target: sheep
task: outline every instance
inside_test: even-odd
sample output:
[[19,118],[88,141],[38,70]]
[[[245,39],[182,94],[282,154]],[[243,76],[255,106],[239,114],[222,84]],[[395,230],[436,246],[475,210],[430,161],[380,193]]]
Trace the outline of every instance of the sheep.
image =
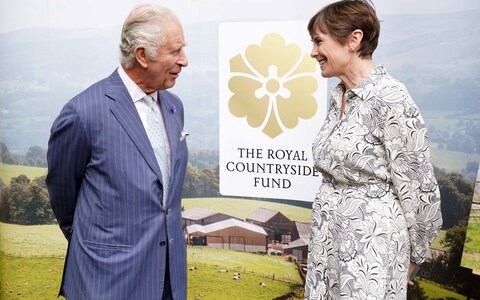
[[228,270],[226,269],[222,269],[217,272],[221,273],[228,273]]
[[190,271],[196,270],[198,269],[194,266],[189,268]]
[[266,287],[266,284],[263,282],[262,281],[259,285],[262,287]]
[[233,278],[233,280],[239,280],[240,278],[240,276],[238,275],[234,275]]

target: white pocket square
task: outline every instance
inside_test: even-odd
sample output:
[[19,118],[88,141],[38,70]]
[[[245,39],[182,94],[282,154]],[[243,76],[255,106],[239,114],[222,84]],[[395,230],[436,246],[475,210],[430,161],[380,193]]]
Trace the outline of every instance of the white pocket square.
[[190,134],[186,131],[182,130],[180,134],[180,141],[186,140],[184,139]]

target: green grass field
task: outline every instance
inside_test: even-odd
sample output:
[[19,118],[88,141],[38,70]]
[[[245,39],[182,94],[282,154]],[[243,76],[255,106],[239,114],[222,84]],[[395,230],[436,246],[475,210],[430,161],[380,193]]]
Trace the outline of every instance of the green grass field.
[[480,154],[467,154],[462,152],[442,150],[438,149],[436,144],[432,144],[431,146],[432,162],[434,166],[439,168],[444,169],[450,172],[459,172],[466,166],[468,162],[474,161],[479,162],[480,160]]
[[477,205],[476,208],[471,210],[470,216],[467,229],[465,242],[462,257],[461,266],[472,269],[478,272],[480,271],[480,210]]
[[39,177],[47,174],[47,169],[45,168],[25,166],[16,165],[12,165],[0,163],[0,177],[4,183],[6,185],[10,184],[10,180],[14,177],[16,177],[22,174],[27,176],[31,180],[37,177]]
[[420,279],[416,279],[416,280],[420,286],[425,292],[429,299],[449,299],[453,300],[455,299],[462,300],[467,299],[467,297],[450,291],[442,288],[433,282],[418,278]]
[[63,258],[24,258],[9,256],[0,253],[0,299],[33,299],[37,300],[56,299],[60,285],[64,262]]
[[[194,300],[209,299],[207,300],[243,299],[247,300],[254,299],[262,299],[269,300],[287,294],[290,290],[291,284],[287,284],[283,282],[247,273],[240,272],[240,280],[233,280],[233,272],[225,273],[219,273],[218,269],[209,267],[197,266],[197,269],[188,273],[188,299]],[[260,286],[261,281],[265,283],[265,287]]]
[[254,273],[266,278],[275,278],[294,283],[301,284],[302,280],[292,262],[288,262],[287,258],[283,257],[240,252],[233,251],[222,249],[217,249],[204,247],[188,246],[188,263],[197,266],[210,266],[219,269],[226,269],[244,273]]
[[[468,154],[455,151],[439,150],[436,144],[432,142],[431,144],[432,160],[433,164],[437,167],[445,170],[458,172],[465,167],[467,162],[473,161],[480,162],[480,154]],[[480,113],[476,113],[468,115],[464,115],[456,117],[451,117],[451,115],[455,113],[451,111],[424,111],[422,114],[428,127],[432,127],[449,132],[456,132],[460,129],[457,125],[460,120],[478,120],[480,116]]]
[[189,198],[187,199],[182,199],[182,205],[185,210],[192,208],[203,208],[230,215],[244,220],[253,212],[258,208],[261,207],[281,212],[283,214],[291,220],[302,222],[311,222],[311,209],[307,208],[303,208],[285,204],[255,200],[227,198]]
[[[270,299],[286,294],[294,287],[301,287],[302,283],[295,266],[285,258],[276,256],[262,255],[202,247],[194,247],[188,246],[187,257],[189,266],[196,266],[197,270],[189,271],[188,299]],[[25,226],[0,223],[0,299],[55,299],[60,285],[66,246],[66,242],[59,228],[55,225],[47,225]],[[420,284],[430,298],[434,299],[453,294],[452,299],[466,299],[432,283],[422,281]],[[241,280],[237,281],[232,279],[232,272],[241,272]],[[289,299],[302,299],[302,293],[297,291],[297,296]],[[229,273],[218,273],[219,269],[229,269]],[[259,287],[259,282],[265,282],[267,286],[263,288]],[[442,231],[440,237],[446,232]]]
[[[246,299],[263,299],[267,300],[287,294],[295,284],[270,279],[269,275],[265,278],[260,275],[241,272],[241,280],[232,280],[233,272],[225,273],[219,273],[217,267],[196,264],[196,270],[188,272],[188,300],[215,299]],[[0,274],[0,299],[32,299],[39,300],[56,299],[61,279],[64,261],[60,258],[23,258],[8,256],[0,254],[1,269]],[[260,287],[259,282],[265,282],[267,287]],[[223,253],[224,257],[228,257],[228,253]]]
[[[288,293],[292,287],[302,285],[301,280],[294,264],[281,257],[246,253],[219,249],[188,247],[188,262],[190,266],[196,266],[197,270],[189,271],[188,299],[271,299]],[[0,223],[0,299],[55,299],[60,285],[66,247],[65,239],[56,225],[47,225],[25,226]],[[232,280],[233,271],[241,272],[241,280]],[[232,271],[228,273],[219,273],[218,270],[226,268]],[[265,282],[267,287],[260,287],[259,282]]]
[[54,256],[61,257],[65,255],[67,244],[67,242],[61,231],[57,225],[41,225],[29,226],[19,225],[0,223],[0,252],[10,256],[22,257],[37,257]]
[[[192,264],[189,260],[189,266],[195,265],[197,269],[188,273],[188,300],[216,299],[220,300],[229,299],[244,300],[255,299],[271,299],[288,293],[293,284],[285,283],[281,281],[272,280],[269,276],[264,277],[247,273],[241,273],[241,279],[237,281],[232,279],[232,273],[218,273],[218,267],[199,264]],[[34,299],[38,300],[49,299],[56,299],[61,278],[63,263],[63,258],[22,258],[7,256],[0,254],[0,299]],[[466,299],[466,297],[444,289],[432,282],[417,278],[419,285],[423,288],[430,299]],[[259,282],[266,282],[266,287],[260,287]],[[290,299],[302,299],[300,295]]]

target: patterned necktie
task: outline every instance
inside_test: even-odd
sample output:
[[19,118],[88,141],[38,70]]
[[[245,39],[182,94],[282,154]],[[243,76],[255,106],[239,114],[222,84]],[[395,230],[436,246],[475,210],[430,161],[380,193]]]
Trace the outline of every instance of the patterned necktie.
[[165,208],[168,194],[168,189],[170,178],[170,154],[165,126],[163,120],[162,115],[157,104],[151,96],[147,95],[143,98],[149,107],[147,115],[147,121],[148,127],[147,134],[151,143],[162,174],[163,184],[163,205]]

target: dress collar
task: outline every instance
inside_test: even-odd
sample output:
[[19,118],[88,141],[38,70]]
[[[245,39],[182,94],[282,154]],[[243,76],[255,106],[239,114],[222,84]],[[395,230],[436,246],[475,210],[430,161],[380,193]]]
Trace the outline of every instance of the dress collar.
[[337,107],[341,107],[341,100],[344,93],[346,93],[346,102],[353,98],[354,95],[363,100],[369,99],[375,87],[380,79],[387,74],[386,70],[382,65],[378,65],[358,84],[350,90],[346,91],[346,88],[343,82],[341,82],[333,89],[331,93],[335,103]]

